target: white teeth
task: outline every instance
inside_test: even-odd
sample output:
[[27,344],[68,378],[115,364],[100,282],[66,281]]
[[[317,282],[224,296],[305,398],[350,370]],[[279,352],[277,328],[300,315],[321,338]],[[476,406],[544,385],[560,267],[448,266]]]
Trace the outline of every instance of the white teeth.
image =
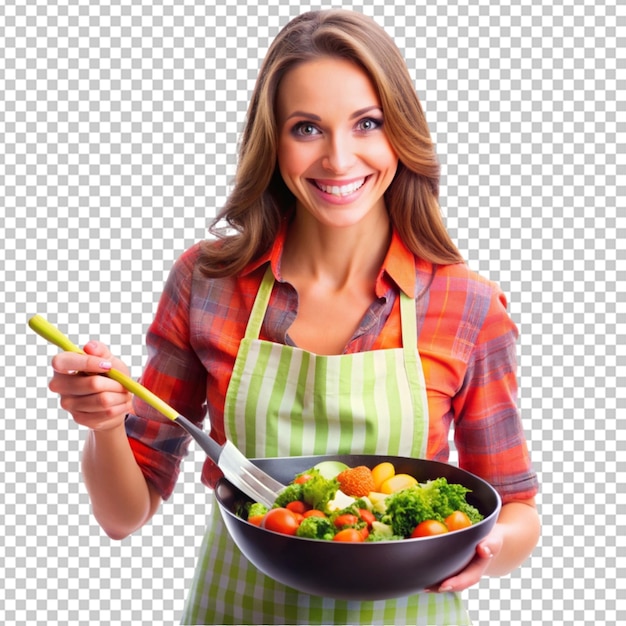
[[354,182],[347,185],[341,186],[332,186],[326,185],[316,182],[317,186],[323,191],[332,195],[337,196],[345,196],[350,194],[359,189],[365,182],[365,178]]

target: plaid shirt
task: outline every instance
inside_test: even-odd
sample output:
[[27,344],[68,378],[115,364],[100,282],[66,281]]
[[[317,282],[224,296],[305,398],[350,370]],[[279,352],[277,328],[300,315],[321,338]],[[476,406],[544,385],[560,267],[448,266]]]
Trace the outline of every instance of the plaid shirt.
[[[504,502],[534,497],[539,483],[532,469],[517,405],[516,354],[517,329],[506,311],[506,299],[497,286],[469,270],[464,263],[437,267],[433,275],[433,266],[414,257],[395,233],[376,284],[376,297],[345,349],[345,353],[401,347],[401,337],[398,289],[416,297],[418,343],[427,389],[429,416],[428,458],[447,462],[449,455],[449,429],[454,421],[454,439],[460,466],[488,480],[500,493]],[[259,338],[293,346],[287,331],[297,314],[297,294],[290,284],[281,280],[280,264],[286,229],[282,229],[272,248],[237,277],[207,279],[197,269],[200,243],[186,251],[173,266],[147,337],[148,359],[141,382],[188,418],[200,424],[208,412],[212,436],[220,442],[225,441],[223,413],[226,393],[240,342],[267,263],[271,263],[276,281]],[[136,459],[147,478],[165,499],[172,495],[181,463],[191,440],[179,426],[159,414],[139,399],[135,399],[134,414],[127,417],[126,428]],[[210,487],[220,471],[207,458],[202,479]]]

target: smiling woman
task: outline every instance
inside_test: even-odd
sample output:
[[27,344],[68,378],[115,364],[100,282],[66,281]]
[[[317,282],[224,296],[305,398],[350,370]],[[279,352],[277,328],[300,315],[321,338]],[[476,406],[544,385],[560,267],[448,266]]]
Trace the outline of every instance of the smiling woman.
[[[382,455],[448,461],[451,425],[461,467],[492,484],[504,503],[492,531],[478,544],[469,564],[454,576],[438,582],[430,591],[366,604],[306,594],[263,575],[236,549],[216,506],[212,511],[183,618],[184,623],[220,624],[339,623],[468,624],[468,616],[459,593],[485,576],[508,573],[525,559],[537,542],[538,517],[533,503],[538,481],[531,465],[518,411],[515,347],[517,332],[499,287],[468,269],[445,229],[438,202],[439,165],[417,95],[399,50],[375,22],[356,12],[335,10],[306,13],[287,24],[272,44],[261,69],[248,112],[233,191],[212,230],[215,238],[197,243],[181,255],[170,274],[147,338],[149,356],[141,383],[199,426],[208,414],[212,437],[222,444],[227,437],[249,458],[341,454]],[[50,388],[61,394],[61,403],[89,432],[83,457],[83,470],[95,516],[111,537],[122,538],[146,523],[173,491],[189,442],[180,428],[137,397],[132,404],[124,389],[106,377],[70,375],[73,370],[100,375],[105,367],[125,368],[102,343],[91,341],[82,355],[63,353],[54,358]],[[201,481],[213,488],[220,473],[207,459]]]

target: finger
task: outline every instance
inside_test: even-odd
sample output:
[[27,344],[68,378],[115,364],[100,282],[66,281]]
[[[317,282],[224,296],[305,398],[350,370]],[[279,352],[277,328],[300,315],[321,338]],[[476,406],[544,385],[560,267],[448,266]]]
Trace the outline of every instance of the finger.
[[127,392],[120,393],[116,390],[110,391],[102,391],[85,395],[61,395],[60,402],[61,407],[74,415],[79,415],[90,416],[101,415],[107,417],[115,416],[123,412],[127,412],[131,409],[132,396]]
[[124,394],[128,393],[123,386],[114,380],[106,376],[97,375],[97,373],[91,373],[83,372],[84,375],[77,376],[67,372],[63,373],[55,372],[54,376],[50,380],[48,386],[50,390],[63,396],[73,396],[77,397],[106,392],[111,392],[120,394]]
[[449,591],[461,591],[476,584],[482,578],[490,563],[493,556],[490,548],[485,542],[476,546],[476,555],[465,569],[458,574],[440,583],[436,590],[442,593]]
[[56,373],[70,375],[80,372],[99,374],[104,373],[112,368],[112,363],[110,359],[95,355],[81,354],[70,352],[62,352],[53,357],[51,363],[53,369]]
[[114,400],[104,405],[100,401],[92,402],[85,402],[85,398],[73,400],[67,397],[62,397],[61,402],[62,407],[70,413],[76,423],[92,430],[106,430],[118,426],[123,425],[127,414],[132,411],[132,404],[130,398],[125,402],[117,402]]
[[112,356],[108,346],[105,344],[96,340],[90,340],[83,348],[84,352],[91,355],[101,357],[106,360],[110,360]]

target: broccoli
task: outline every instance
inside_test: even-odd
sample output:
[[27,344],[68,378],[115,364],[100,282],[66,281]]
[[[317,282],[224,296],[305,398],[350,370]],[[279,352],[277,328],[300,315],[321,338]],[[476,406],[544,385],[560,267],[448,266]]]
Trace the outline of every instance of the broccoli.
[[387,497],[385,501],[386,507],[386,512],[383,516],[381,521],[391,526],[393,530],[393,534],[405,537],[409,537],[417,525],[421,522],[428,519],[437,519],[429,497],[427,491],[418,485],[416,485],[394,493]]
[[291,483],[281,490],[274,503],[274,508],[280,507],[284,507],[291,502],[301,500],[303,495],[302,490],[303,484]]
[[435,516],[433,519],[443,521],[455,511],[459,510],[465,513],[473,524],[482,520],[484,516],[473,506],[468,503],[466,499],[466,495],[470,490],[459,484],[452,484],[448,483],[446,478],[442,477],[429,481],[422,485],[422,489],[427,493],[432,505]]
[[324,477],[316,470],[310,470],[311,478],[302,484],[302,500],[314,508],[328,513],[328,504],[335,496],[339,488],[339,483],[336,478],[328,479]]
[[330,519],[322,517],[312,516],[303,519],[298,528],[295,534],[299,537],[324,540],[332,540],[335,534],[336,529]]
[[264,505],[260,503],[254,502],[256,503],[251,503],[250,508],[249,506],[247,518],[249,519],[256,516],[263,515],[268,512],[268,508]]

